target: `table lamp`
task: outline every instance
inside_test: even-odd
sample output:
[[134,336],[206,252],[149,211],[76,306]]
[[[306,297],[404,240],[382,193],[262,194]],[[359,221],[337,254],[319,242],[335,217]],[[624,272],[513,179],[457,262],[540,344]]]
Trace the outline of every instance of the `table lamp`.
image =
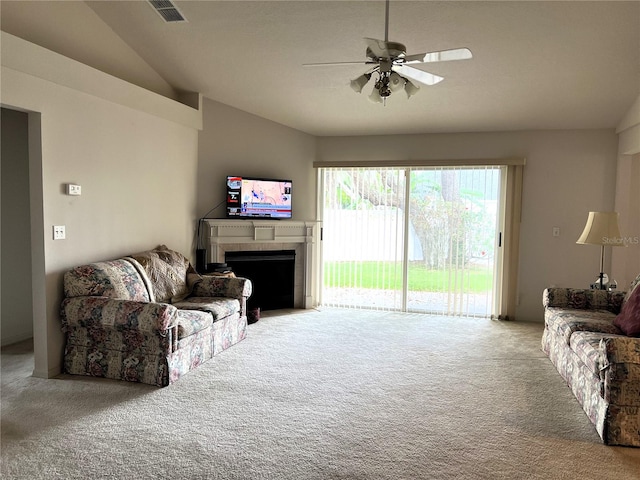
[[625,246],[624,241],[620,234],[618,223],[619,214],[616,212],[589,212],[589,214],[584,230],[576,243],[580,244],[601,245],[601,255],[599,279],[600,290],[605,290],[604,279],[604,250],[605,246]]

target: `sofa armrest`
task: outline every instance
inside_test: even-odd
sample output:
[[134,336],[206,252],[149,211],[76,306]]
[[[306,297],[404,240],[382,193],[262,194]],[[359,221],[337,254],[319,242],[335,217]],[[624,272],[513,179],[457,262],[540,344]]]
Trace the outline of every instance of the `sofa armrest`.
[[640,338],[623,336],[607,336],[602,339],[599,346],[603,356],[603,366],[619,363],[634,364],[640,364]]
[[619,313],[620,311],[625,292],[603,290],[551,287],[544,290],[543,295],[543,306],[546,308],[552,307],[559,308],[567,308],[593,310],[607,310],[613,313]]
[[177,326],[177,308],[168,304],[113,299],[108,297],[94,296],[64,298],[61,307],[61,318],[64,329],[70,326],[110,328],[117,330],[135,330],[159,334],[164,336],[169,329]]
[[240,277],[226,277],[211,275],[205,275],[194,287],[191,296],[200,297],[222,297],[238,299],[240,301],[245,300],[250,297],[252,290],[252,284],[249,279]]

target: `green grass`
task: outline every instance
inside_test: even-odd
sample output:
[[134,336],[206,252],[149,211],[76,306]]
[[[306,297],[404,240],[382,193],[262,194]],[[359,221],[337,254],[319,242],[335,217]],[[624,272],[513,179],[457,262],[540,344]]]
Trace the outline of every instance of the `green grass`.
[[[400,262],[324,262],[324,287],[363,288],[397,290],[402,289],[402,267]],[[454,286],[459,291],[461,283],[465,286],[464,290],[471,293],[481,293],[492,289],[493,275],[492,269],[479,267],[470,267],[464,270],[429,270],[422,264],[418,262],[409,263],[409,279],[408,286],[410,291],[427,291],[432,292],[447,291],[449,285]]]

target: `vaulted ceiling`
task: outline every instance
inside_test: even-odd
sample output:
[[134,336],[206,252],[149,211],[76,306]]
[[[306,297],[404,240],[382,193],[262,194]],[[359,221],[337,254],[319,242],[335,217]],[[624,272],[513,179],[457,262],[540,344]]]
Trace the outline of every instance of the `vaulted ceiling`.
[[146,1],[35,2],[3,0],[0,11],[3,30],[160,93],[175,91],[199,92],[209,98],[314,135],[365,135],[440,132],[469,132],[544,129],[615,128],[640,93],[640,2],[596,1],[390,1],[389,39],[407,45],[408,54],[467,46],[474,53],[471,60],[436,63],[419,67],[446,78],[441,83],[421,90],[408,100],[402,91],[391,95],[385,106],[368,101],[369,86],[359,95],[349,87],[349,81],[368,70],[365,65],[305,67],[304,63],[365,60],[365,37],[384,38],[385,2],[364,0],[350,1],[174,1],[188,22],[166,24]]

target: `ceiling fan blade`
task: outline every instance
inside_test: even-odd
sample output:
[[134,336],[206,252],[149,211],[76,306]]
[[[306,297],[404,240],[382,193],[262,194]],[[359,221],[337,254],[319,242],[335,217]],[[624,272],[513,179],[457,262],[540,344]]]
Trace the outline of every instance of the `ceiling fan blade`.
[[306,67],[327,66],[331,66],[350,65],[359,65],[376,64],[377,62],[370,61],[352,61],[338,62],[316,63],[302,64]]
[[404,64],[413,63],[434,62],[471,59],[473,57],[472,52],[467,48],[457,48],[459,49],[454,49],[409,55],[404,57]]
[[392,70],[398,73],[402,76],[406,77],[410,79],[426,85],[434,85],[438,83],[444,79],[444,78],[437,75],[426,72],[409,66],[401,65],[393,65]]

